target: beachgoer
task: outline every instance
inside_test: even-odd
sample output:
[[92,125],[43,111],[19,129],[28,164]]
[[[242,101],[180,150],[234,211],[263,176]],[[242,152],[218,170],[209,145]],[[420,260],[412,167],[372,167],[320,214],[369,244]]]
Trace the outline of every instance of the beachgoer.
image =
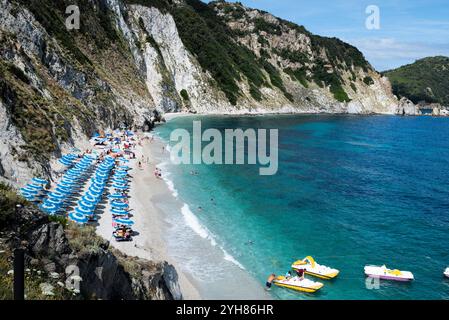
[[275,274],[271,274],[268,278],[266,284],[266,290],[270,290],[272,286],[272,283],[276,276]]
[[291,271],[288,271],[285,276],[285,277],[287,280],[291,278],[292,276]]
[[296,273],[300,280],[303,280],[304,278],[304,270],[302,269],[298,269],[297,268]]

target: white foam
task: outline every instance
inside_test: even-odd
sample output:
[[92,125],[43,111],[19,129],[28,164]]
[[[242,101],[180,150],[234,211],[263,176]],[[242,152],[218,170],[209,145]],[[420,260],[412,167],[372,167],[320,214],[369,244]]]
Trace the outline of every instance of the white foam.
[[202,226],[198,219],[192,212],[187,204],[184,204],[182,208],[181,209],[182,214],[185,220],[187,225],[196,233],[203,238],[206,239],[210,240],[211,244],[216,247],[216,242],[215,240],[211,234],[206,228]]
[[[184,204],[181,210],[182,213],[187,225],[196,233],[201,237],[210,241],[213,246],[216,246],[217,244],[212,234],[203,226],[201,224],[197,217],[194,215],[187,204]],[[224,259],[236,265],[243,270],[246,269],[232,256],[222,247],[218,247],[221,249],[224,255]]]
[[171,191],[172,195],[176,198],[178,198],[178,192],[174,185],[173,181],[169,178],[171,175],[171,173],[166,169],[168,165],[165,161],[158,166],[163,172],[162,173],[162,178],[167,185],[168,189]]
[[233,263],[243,270],[245,270],[244,266],[239,263],[235,258],[228,253],[222,248],[221,248],[224,254],[224,259],[232,263]]

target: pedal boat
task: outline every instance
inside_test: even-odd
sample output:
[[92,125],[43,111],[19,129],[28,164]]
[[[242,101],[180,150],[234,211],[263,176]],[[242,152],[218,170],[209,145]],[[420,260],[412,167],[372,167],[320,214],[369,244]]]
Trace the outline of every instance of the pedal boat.
[[339,270],[322,265],[316,263],[313,257],[309,256],[301,260],[296,261],[292,265],[293,270],[304,270],[305,273],[312,276],[317,277],[321,279],[329,280],[334,278],[338,276]]
[[449,267],[447,267],[444,272],[444,276],[448,278],[449,278]]
[[313,293],[317,291],[323,287],[324,285],[323,284],[319,282],[315,282],[305,278],[301,279],[297,276],[292,277],[288,279],[283,276],[279,276],[273,280],[273,283],[277,286],[286,288],[302,292]]
[[409,271],[403,271],[395,269],[389,269],[384,265],[382,266],[365,266],[364,271],[366,276],[373,278],[396,281],[400,281],[405,282],[414,280],[413,274]]

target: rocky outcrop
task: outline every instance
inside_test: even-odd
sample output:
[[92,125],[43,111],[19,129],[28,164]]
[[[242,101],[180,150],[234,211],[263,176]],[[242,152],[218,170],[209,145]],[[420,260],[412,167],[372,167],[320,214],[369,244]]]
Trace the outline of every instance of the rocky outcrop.
[[399,101],[399,103],[395,113],[398,115],[406,115],[413,116],[420,115],[421,113],[419,108],[418,105],[416,105],[410,100],[404,97]]
[[[7,225],[2,226],[1,233],[5,237],[10,248],[14,248],[25,245],[27,266],[43,270],[48,274],[66,284],[79,283],[79,294],[73,298],[96,299],[122,299],[129,300],[142,299],[160,300],[183,299],[179,288],[176,270],[166,262],[156,262],[124,256],[119,252],[110,250],[108,243],[96,237],[94,233],[90,234],[91,239],[86,239],[86,232],[82,235],[85,239],[78,239],[77,226],[70,226],[68,234],[60,223],[48,221],[48,217],[37,210],[29,207],[25,207],[20,209],[8,219]],[[94,250],[82,250],[72,244],[77,241],[83,241],[83,248],[89,247],[90,241]]]

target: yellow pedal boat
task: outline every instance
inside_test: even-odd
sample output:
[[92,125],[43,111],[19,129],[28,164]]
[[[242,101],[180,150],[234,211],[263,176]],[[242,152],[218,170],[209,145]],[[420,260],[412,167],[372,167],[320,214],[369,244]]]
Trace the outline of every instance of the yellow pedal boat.
[[295,261],[292,265],[293,270],[304,270],[305,273],[309,275],[323,279],[328,280],[332,279],[338,276],[339,270],[322,265],[318,264],[311,256],[308,256],[302,260]]
[[315,282],[305,278],[302,279],[297,276],[293,277],[287,279],[287,278],[283,276],[279,276],[273,280],[273,283],[277,286],[286,288],[302,292],[313,293],[317,291],[323,287],[324,285],[323,284],[319,282]]

